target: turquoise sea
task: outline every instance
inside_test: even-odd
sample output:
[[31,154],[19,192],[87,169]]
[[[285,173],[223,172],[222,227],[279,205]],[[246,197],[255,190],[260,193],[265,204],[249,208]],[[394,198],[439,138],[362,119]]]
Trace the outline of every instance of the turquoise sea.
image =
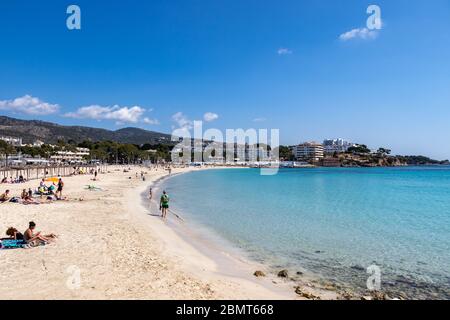
[[404,294],[412,298],[450,298],[450,167],[404,167],[400,168],[339,168],[281,169],[275,176],[261,176],[258,169],[231,169],[198,171],[173,177],[162,184],[171,196],[173,209],[184,214],[186,218],[211,230],[233,245],[246,251],[249,256],[274,268],[287,268],[293,272],[300,271],[317,275],[325,279],[349,286],[358,291],[365,291],[368,266],[377,265],[381,270],[381,289],[388,292]]

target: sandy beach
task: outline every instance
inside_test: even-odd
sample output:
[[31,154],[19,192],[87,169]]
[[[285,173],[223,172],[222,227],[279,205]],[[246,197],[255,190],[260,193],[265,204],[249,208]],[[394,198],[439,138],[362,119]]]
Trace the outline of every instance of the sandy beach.
[[[217,247],[205,245],[197,246],[185,240],[190,231],[183,226],[183,222],[171,215],[165,223],[158,215],[157,208],[149,211],[150,203],[142,197],[151,184],[169,174],[164,170],[152,171],[146,168],[132,167],[129,172],[110,166],[107,173],[99,175],[99,181],[92,181],[93,175],[82,175],[65,178],[64,195],[68,197],[68,201],[59,201],[48,204],[32,205],[5,203],[0,205],[0,229],[3,238],[7,228],[13,226],[23,233],[31,220],[37,223],[37,231],[56,233],[59,237],[56,242],[49,245],[29,249],[1,250],[0,279],[0,299],[301,299],[294,291],[292,282],[271,276],[256,278],[253,273],[263,267],[222,251]],[[23,188],[35,188],[39,182],[35,180],[22,184],[1,185],[2,191],[10,189],[13,195],[19,195]],[[136,172],[146,171],[146,182],[136,177]],[[102,191],[89,191],[84,188],[92,183]],[[196,169],[174,169],[172,174],[181,173]],[[334,298],[334,293],[329,292],[323,298]],[[180,236],[180,231],[185,233],[184,237]]]

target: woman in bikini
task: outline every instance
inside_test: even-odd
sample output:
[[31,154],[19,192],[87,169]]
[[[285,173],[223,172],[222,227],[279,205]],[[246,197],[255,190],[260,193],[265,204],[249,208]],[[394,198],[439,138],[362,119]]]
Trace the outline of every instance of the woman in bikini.
[[29,224],[29,228],[25,231],[24,236],[24,240],[29,244],[35,245],[44,244],[48,243],[55,239],[56,239],[57,236],[53,234],[45,235],[46,236],[41,235],[41,232],[34,233],[35,227],[36,229],[36,225],[32,220]]

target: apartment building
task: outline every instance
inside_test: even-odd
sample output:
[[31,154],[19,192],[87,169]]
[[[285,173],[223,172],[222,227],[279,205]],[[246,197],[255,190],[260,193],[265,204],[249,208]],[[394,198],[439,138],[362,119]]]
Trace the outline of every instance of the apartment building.
[[297,160],[310,161],[320,161],[324,156],[324,147],[322,144],[315,142],[306,142],[292,147],[292,151],[294,155]]

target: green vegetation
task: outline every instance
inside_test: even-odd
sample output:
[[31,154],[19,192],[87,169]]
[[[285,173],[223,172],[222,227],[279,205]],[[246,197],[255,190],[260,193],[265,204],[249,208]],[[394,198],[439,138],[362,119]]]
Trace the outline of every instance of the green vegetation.
[[149,144],[145,144],[141,146],[133,144],[124,144],[111,141],[105,141],[97,142],[85,141],[77,145],[78,147],[90,149],[90,156],[85,160],[97,160],[110,163],[137,163],[143,161],[161,162],[162,161],[170,161],[170,152],[172,148],[171,146],[160,144],[153,145]]
[[379,154],[383,155],[387,155],[391,154],[391,150],[389,149],[384,148],[380,147],[377,152]]
[[40,157],[45,159],[49,159],[60,151],[78,152],[77,148],[86,148],[90,149],[90,154],[83,160],[90,161],[98,161],[110,163],[117,163],[124,164],[139,163],[143,161],[150,161],[154,163],[163,161],[168,162],[171,158],[170,153],[172,146],[161,144],[152,145],[146,144],[141,146],[132,144],[126,144],[109,141],[94,142],[88,141],[84,141],[78,144],[73,141],[67,143],[60,139],[56,145],[43,144],[41,147],[24,146],[15,148],[0,139],[0,154],[4,154],[7,157],[12,154],[19,152],[25,155],[35,158]]
[[11,145],[2,140],[0,140],[0,155],[5,155],[6,165],[8,164],[8,159],[9,155],[13,154],[16,152],[15,148]]
[[285,161],[293,161],[295,160],[295,156],[294,156],[290,147],[280,145],[279,148],[279,158],[284,160]]
[[396,157],[401,159],[409,165],[449,165],[450,161],[448,160],[441,161],[428,158],[429,157],[421,156],[398,156]]
[[355,146],[353,146],[348,149],[349,154],[350,153],[354,153],[367,154],[371,152],[371,151],[366,145],[362,144],[358,144]]

